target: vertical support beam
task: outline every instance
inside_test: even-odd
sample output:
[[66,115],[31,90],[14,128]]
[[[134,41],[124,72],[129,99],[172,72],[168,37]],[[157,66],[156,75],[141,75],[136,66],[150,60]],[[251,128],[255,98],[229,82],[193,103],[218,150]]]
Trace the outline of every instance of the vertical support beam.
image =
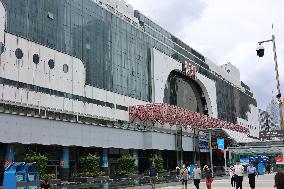
[[103,149],[101,159],[101,164],[102,170],[106,173],[104,174],[108,176],[109,174],[109,162],[108,153],[108,149]]
[[10,166],[14,161],[15,160],[14,153],[15,155],[14,150],[14,149],[13,145],[7,145],[5,154],[4,159],[4,168],[6,168]]
[[225,171],[227,171],[227,149],[224,150],[224,155],[225,167]]
[[176,144],[177,160],[177,164],[180,165],[183,163],[183,155],[182,140],[182,126],[178,125],[176,127]]
[[135,167],[137,171],[139,167],[139,155],[138,150],[135,150],[134,148],[133,153],[133,157],[135,160]]
[[69,166],[70,159],[69,161],[70,157],[69,152],[69,148],[67,147],[63,147],[61,155],[60,164],[60,174],[61,180],[66,181],[69,179],[70,169],[70,164]]
[[210,147],[209,145],[210,149],[210,165],[212,172],[212,177],[214,173],[213,161],[213,157],[212,146],[212,130],[209,130],[209,141]]

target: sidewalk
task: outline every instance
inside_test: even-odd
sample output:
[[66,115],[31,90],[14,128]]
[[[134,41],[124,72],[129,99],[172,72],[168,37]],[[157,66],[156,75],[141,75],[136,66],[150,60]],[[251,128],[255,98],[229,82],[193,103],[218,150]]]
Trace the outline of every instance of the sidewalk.
[[[156,188],[160,188],[164,187],[175,186],[180,185],[180,182],[172,182],[170,183],[156,184]],[[124,189],[134,189],[132,188],[139,189],[150,189],[148,188],[152,185],[148,184],[145,184],[147,185],[139,186],[127,187]]]

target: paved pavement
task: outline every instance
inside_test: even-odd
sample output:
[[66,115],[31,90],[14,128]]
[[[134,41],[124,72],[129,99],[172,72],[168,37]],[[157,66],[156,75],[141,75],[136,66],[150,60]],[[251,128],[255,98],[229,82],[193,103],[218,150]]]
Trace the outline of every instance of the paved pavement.
[[[275,189],[274,186],[274,174],[270,174],[272,175],[263,175],[256,177],[256,189]],[[230,180],[228,179],[224,179],[222,180],[214,180],[212,184],[212,189],[231,189]],[[248,178],[246,177],[244,177],[243,185],[243,189],[250,189],[248,182]],[[182,188],[180,184],[179,186],[176,186],[164,187],[161,189],[180,189]],[[203,181],[200,186],[200,189],[206,189],[205,183]],[[188,189],[195,189],[193,183],[187,186]]]

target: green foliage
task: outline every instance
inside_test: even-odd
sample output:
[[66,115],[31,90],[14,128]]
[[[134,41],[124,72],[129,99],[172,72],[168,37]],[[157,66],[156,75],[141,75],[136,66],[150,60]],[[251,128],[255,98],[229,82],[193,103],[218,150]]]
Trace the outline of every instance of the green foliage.
[[39,173],[41,178],[43,178],[46,174],[46,169],[48,161],[48,158],[46,156],[39,154],[34,153],[32,154],[27,154],[25,158],[25,162],[31,163],[35,163],[35,165]]
[[164,167],[164,162],[162,157],[160,156],[155,156],[149,159],[149,169],[152,165],[152,162],[154,162],[156,166],[158,172],[161,173],[165,172]]
[[99,175],[100,173],[100,157],[99,157],[95,155],[89,154],[89,155],[81,157],[79,161],[80,165],[80,168],[78,173],[74,173],[73,176],[80,177],[95,177]]
[[56,175],[55,177],[55,174],[43,174],[45,175],[41,176],[41,179],[46,179],[50,180],[51,179],[55,179]]
[[137,173],[137,170],[135,168],[135,160],[132,156],[128,155],[126,155],[122,156],[122,157],[118,159],[119,165],[119,167],[117,173],[119,175],[126,175],[133,174]]

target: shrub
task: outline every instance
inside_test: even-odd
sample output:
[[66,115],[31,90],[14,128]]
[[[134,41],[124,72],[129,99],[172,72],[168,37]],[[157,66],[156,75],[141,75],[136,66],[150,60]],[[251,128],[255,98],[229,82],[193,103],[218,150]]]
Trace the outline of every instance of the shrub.
[[84,177],[95,177],[99,175],[100,173],[100,157],[99,157],[95,155],[89,154],[89,155],[81,157],[79,161],[80,167],[79,171],[78,173],[74,173],[73,176]]
[[39,173],[41,180],[46,174],[46,169],[48,161],[48,158],[45,156],[40,154],[32,153],[34,154],[30,154],[26,155],[25,160],[25,162],[31,163],[35,163],[36,168]]
[[55,179],[56,175],[54,174],[45,174],[41,176],[41,179],[46,179],[50,180],[51,179]]
[[155,156],[149,159],[149,168],[152,166],[152,162],[154,162],[156,166],[158,172],[160,173],[165,172],[164,168],[163,159],[161,156]]
[[135,168],[135,160],[132,156],[128,155],[126,155],[122,156],[122,157],[118,159],[119,164],[119,168],[118,169],[117,174],[122,175],[126,175],[133,174],[137,173],[137,170]]

